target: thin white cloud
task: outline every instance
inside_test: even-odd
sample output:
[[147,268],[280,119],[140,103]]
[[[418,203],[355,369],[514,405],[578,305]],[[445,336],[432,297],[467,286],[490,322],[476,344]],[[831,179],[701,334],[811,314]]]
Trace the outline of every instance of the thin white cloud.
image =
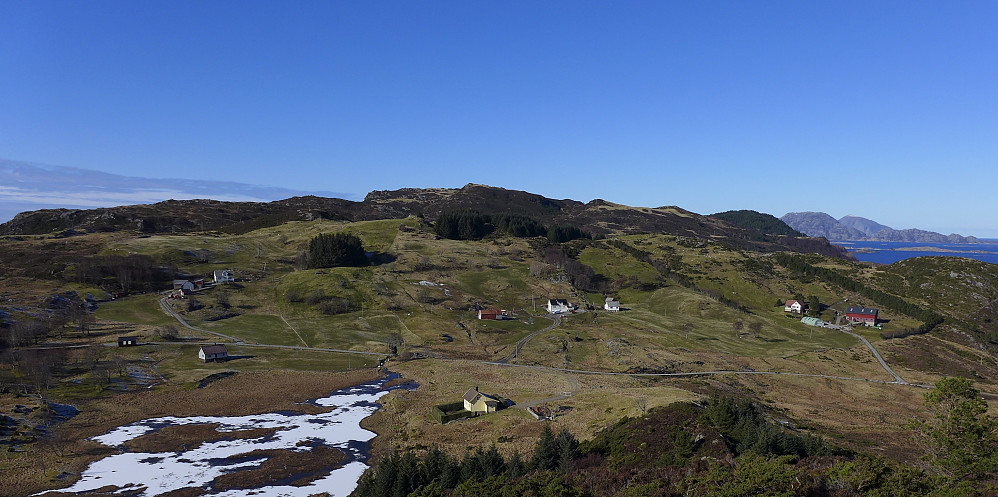
[[[204,192],[196,193],[173,190],[94,191],[73,192],[61,191],[35,191],[12,187],[0,186],[0,202],[11,202],[47,205],[60,205],[68,207],[108,207],[120,205],[148,203],[153,203],[171,199],[180,200],[184,199],[205,198]],[[252,196],[229,193],[220,193],[211,195],[211,199],[225,201],[249,201],[264,202],[272,200]]]

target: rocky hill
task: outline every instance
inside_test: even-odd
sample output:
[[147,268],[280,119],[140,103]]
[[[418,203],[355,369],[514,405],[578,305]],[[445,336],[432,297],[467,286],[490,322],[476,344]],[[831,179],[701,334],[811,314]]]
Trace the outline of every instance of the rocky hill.
[[886,229],[878,232],[868,238],[869,240],[880,241],[914,242],[929,243],[954,243],[958,244],[967,243],[978,243],[978,238],[971,236],[963,236],[956,234],[944,235],[939,233],[915,229],[896,230],[890,229]]
[[48,209],[22,213],[0,227],[0,235],[61,234],[131,230],[153,233],[212,231],[239,233],[296,220],[327,219],[355,221],[403,218],[414,215],[433,221],[443,212],[460,209],[476,209],[484,213],[510,213],[528,216],[548,226],[576,226],[596,236],[644,233],[664,233],[716,240],[734,248],[758,251],[785,251],[810,252],[845,258],[846,250],[830,245],[826,240],[765,234],[757,229],[740,227],[721,219],[698,214],[673,206],[650,208],[629,207],[597,199],[586,203],[568,199],[558,200],[531,193],[482,185],[469,184],[459,189],[406,189],[370,192],[361,203],[342,199],[309,196],[264,203],[252,202],[225,202],[210,200],[165,201],[154,204],[80,210],[64,209]]
[[884,230],[891,230],[891,228],[868,219],[861,217],[848,215],[839,219],[838,222],[864,233],[866,236],[873,236],[878,232]]
[[819,237],[824,237],[831,241],[858,240],[865,238],[865,234],[840,222],[829,215],[821,212],[792,212],[784,215],[780,219],[794,229],[810,236]]
[[793,228],[813,237],[824,237],[831,241],[885,241],[927,243],[977,243],[978,239],[972,236],[963,236],[956,234],[944,235],[939,233],[915,229],[896,230],[868,219],[855,216],[846,216],[838,220],[825,213],[819,212],[792,212],[784,215],[780,219]]

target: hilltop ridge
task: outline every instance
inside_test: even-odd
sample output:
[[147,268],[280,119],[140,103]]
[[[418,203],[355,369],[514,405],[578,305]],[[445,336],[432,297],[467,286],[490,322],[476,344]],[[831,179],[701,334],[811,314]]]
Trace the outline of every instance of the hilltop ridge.
[[312,196],[296,197],[270,202],[228,202],[213,200],[170,200],[153,204],[91,209],[45,209],[21,213],[0,226],[0,235],[34,235],[52,233],[139,231],[147,233],[180,233],[206,231],[242,233],[287,222],[320,219],[363,221],[420,216],[432,221],[447,210],[473,209],[490,213],[511,213],[531,217],[548,226],[564,225],[578,227],[596,236],[610,236],[644,233],[663,233],[715,240],[735,248],[757,251],[792,251],[817,253],[843,258],[847,252],[823,239],[773,235],[751,228],[740,227],[723,219],[702,215],[674,206],[652,208],[627,206],[596,199],[587,203],[569,199],[552,199],[538,194],[483,185],[469,184],[461,188],[410,188],[372,191],[360,202],[341,199]]

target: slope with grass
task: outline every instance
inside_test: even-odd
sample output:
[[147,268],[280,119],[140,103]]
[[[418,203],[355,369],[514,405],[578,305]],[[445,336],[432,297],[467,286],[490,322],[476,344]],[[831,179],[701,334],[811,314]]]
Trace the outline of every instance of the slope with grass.
[[[722,390],[758,402],[773,416],[780,416],[853,449],[873,447],[905,461],[921,449],[905,435],[904,420],[918,414],[919,390],[885,383],[892,380],[859,340],[831,329],[807,327],[782,310],[787,298],[819,299],[817,315],[829,322],[851,305],[884,306],[819,274],[800,275],[780,264],[772,253],[734,248],[724,237],[632,233],[552,247],[543,238],[525,239],[496,235],[477,242],[439,239],[424,219],[414,217],[363,221],[312,219],[234,233],[145,234],[141,233],[83,234],[67,239],[68,252],[43,275],[31,278],[34,256],[3,258],[5,286],[27,279],[0,309],[19,319],[61,315],[47,303],[56,289],[85,287],[73,280],[73,267],[81,257],[140,254],[183,275],[205,276],[215,269],[233,269],[238,280],[171,303],[191,325],[239,338],[245,345],[229,344],[235,359],[223,364],[203,364],[196,359],[197,343],[218,338],[183,329],[173,344],[156,338],[172,319],[158,308],[159,294],[140,294],[97,304],[96,322],[86,334],[68,317],[49,342],[113,344],[116,336],[137,334],[146,345],[89,358],[81,348],[40,390],[49,397],[79,401],[87,409],[98,409],[145,388],[194,388],[202,380],[218,372],[295,371],[329,372],[374,366],[376,357],[358,354],[254,347],[263,344],[397,354],[390,367],[421,383],[419,390],[389,394],[385,409],[368,421],[381,435],[373,446],[382,453],[393,447],[418,448],[438,444],[457,457],[469,446],[497,440],[503,453],[527,451],[540,435],[540,427],[524,409],[508,409],[499,414],[437,426],[427,414],[434,404],[450,402],[473,385],[520,403],[541,403],[559,414],[553,423],[586,438],[625,415],[638,416],[649,408]],[[973,347],[987,343],[992,295],[998,276],[990,265],[949,258],[932,258],[883,267],[814,254],[803,257],[807,262],[946,316],[946,321],[927,335],[895,340],[883,339],[880,330],[858,329],[908,381],[928,384],[949,373],[974,377],[984,391],[997,391],[998,365],[992,350]],[[314,235],[333,232],[355,233],[372,255],[372,264],[359,268],[302,269],[298,257]],[[513,361],[522,368],[486,364],[507,357],[518,340],[551,325],[542,308],[548,298],[566,298],[581,305],[582,312],[565,315],[559,326],[534,337]],[[828,376],[730,375],[680,379],[570,374],[553,368],[612,373],[652,373],[714,371],[790,373]],[[61,239],[34,236],[0,241],[0,250],[13,247],[19,255],[57,250]],[[37,383],[23,362],[7,361],[0,373],[4,385]],[[884,332],[919,326],[918,319],[884,308]],[[506,321],[478,321],[477,309],[501,308],[515,313]],[[621,300],[624,311],[610,314],[599,307],[607,295]],[[48,470],[31,485],[59,486]],[[22,464],[41,453],[36,450],[10,464]],[[678,210],[658,209],[679,217],[690,215]],[[107,368],[124,364],[124,374]]]

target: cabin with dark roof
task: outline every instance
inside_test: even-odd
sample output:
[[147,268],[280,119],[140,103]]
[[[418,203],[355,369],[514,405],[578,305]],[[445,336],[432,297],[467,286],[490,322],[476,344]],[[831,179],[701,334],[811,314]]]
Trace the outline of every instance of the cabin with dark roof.
[[137,345],[137,337],[121,336],[123,337],[118,337],[117,342],[119,347],[124,347],[133,346]]
[[205,362],[214,361],[225,361],[228,357],[227,349],[224,345],[218,344],[201,346],[199,350],[198,357]]

